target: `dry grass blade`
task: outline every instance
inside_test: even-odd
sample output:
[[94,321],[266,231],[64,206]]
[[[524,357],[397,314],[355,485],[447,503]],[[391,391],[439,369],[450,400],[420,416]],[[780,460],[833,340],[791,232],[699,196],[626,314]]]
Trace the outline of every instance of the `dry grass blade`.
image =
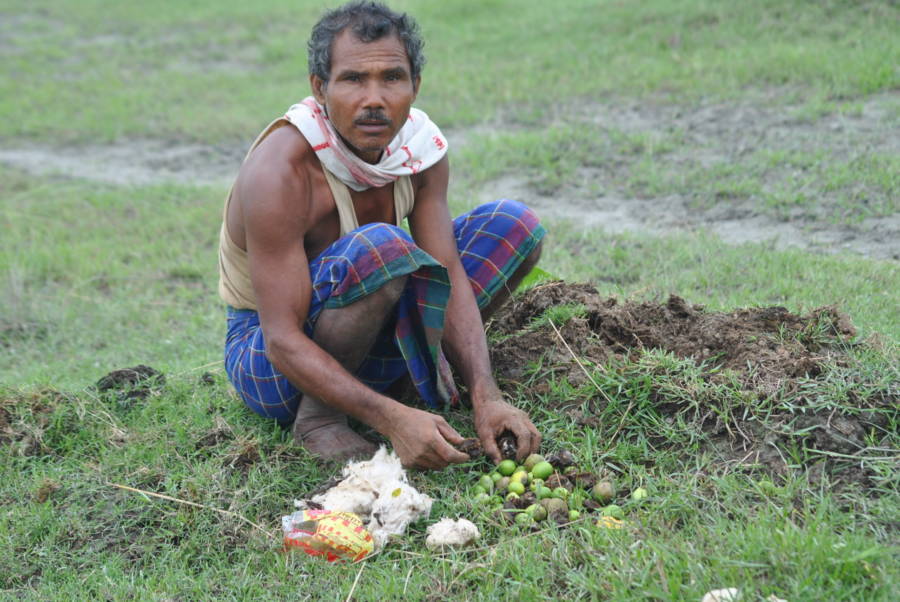
[[352,598],[353,594],[358,583],[362,573],[367,563],[363,562],[357,574],[349,592],[344,602],[349,602]]
[[[575,361],[582,370],[593,385],[608,403],[613,403],[613,401],[600,387],[592,377],[586,368],[574,352],[552,320],[548,320],[555,333]],[[625,410],[615,432],[608,440],[608,446],[611,447],[622,427],[629,413],[633,406],[633,400]]]
[[110,483],[110,485],[120,489],[174,502],[217,512],[225,515],[234,517],[252,526],[266,535],[271,538],[278,539],[273,534],[254,522],[238,514],[233,512],[178,498],[127,486],[115,483]]

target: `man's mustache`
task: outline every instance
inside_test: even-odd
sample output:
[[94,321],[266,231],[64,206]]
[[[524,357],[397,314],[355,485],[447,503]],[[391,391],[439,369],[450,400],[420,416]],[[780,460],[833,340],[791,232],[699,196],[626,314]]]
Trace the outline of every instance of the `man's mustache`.
[[391,125],[391,121],[382,111],[376,110],[368,110],[364,113],[355,119],[354,123],[358,125],[371,125],[375,124],[380,125]]

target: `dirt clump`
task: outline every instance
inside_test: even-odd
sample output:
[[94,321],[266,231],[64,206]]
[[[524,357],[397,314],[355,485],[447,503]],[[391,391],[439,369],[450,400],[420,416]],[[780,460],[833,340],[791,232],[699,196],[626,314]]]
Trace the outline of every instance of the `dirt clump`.
[[[501,310],[491,325],[491,334],[503,337],[491,350],[493,366],[501,378],[518,382],[527,366],[544,359],[550,366],[567,365],[575,384],[583,384],[585,377],[572,356],[600,364],[612,356],[631,357],[643,350],[660,349],[704,365],[711,372],[727,369],[736,374],[747,387],[763,393],[771,393],[781,388],[790,379],[819,374],[825,361],[833,354],[833,349],[849,342],[857,333],[849,318],[833,307],[823,307],[803,316],[793,314],[783,307],[745,308],[726,313],[706,311],[702,305],[693,305],[673,294],[665,303],[620,301],[615,298],[603,298],[590,285],[553,282],[533,288]],[[532,329],[524,328],[553,305],[578,304],[584,307],[583,315],[570,319],[564,324],[545,325]]]
[[96,386],[101,393],[112,393],[120,401],[131,401],[144,399],[148,397],[154,389],[161,387],[165,384],[165,376],[159,371],[149,366],[141,364],[128,368],[115,370],[107,374],[97,381]]
[[[707,449],[721,468],[729,470],[736,466],[759,468],[772,476],[785,475],[799,465],[791,450],[804,449],[805,459],[799,462],[813,481],[826,473],[833,481],[871,486],[872,472],[860,462],[872,440],[880,440],[879,447],[895,446],[896,436],[889,426],[899,410],[896,388],[850,387],[845,401],[812,402],[813,390],[822,390],[831,367],[851,366],[850,348],[864,344],[853,340],[857,333],[849,317],[830,305],[799,316],[780,306],[744,308],[728,312],[713,312],[673,294],[664,303],[603,298],[591,285],[551,282],[532,288],[502,308],[489,327],[492,363],[502,387],[559,410],[580,427],[599,430],[605,427],[601,418],[615,390],[601,392],[591,372],[597,365],[608,379],[626,379],[636,371],[650,383],[643,399],[626,392],[627,404],[645,404],[666,423],[689,422],[705,435]],[[692,360],[700,385],[662,371],[654,372],[660,361],[640,363],[653,351],[662,350],[682,360]],[[565,380],[579,391],[574,397],[554,399],[549,380]],[[673,443],[664,436],[646,432],[655,445],[672,447]],[[616,424],[622,410],[615,410]],[[629,417],[622,422],[627,431]]]

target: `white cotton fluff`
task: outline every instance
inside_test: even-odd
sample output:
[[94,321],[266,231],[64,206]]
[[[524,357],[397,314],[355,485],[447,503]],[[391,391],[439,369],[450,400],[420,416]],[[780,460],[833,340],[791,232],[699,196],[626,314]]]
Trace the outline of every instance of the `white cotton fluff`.
[[426,548],[433,549],[448,546],[464,546],[480,537],[480,533],[477,527],[471,521],[464,519],[453,520],[445,517],[438,522],[427,528]]
[[701,602],[737,602],[743,598],[741,591],[737,588],[725,588],[708,591],[702,598]]
[[402,534],[410,523],[421,517],[429,515],[433,501],[410,485],[399,458],[382,446],[370,460],[348,463],[343,470],[343,480],[324,493],[313,497],[311,501],[328,510],[352,512],[360,516],[374,540],[376,548],[381,548],[392,535]]

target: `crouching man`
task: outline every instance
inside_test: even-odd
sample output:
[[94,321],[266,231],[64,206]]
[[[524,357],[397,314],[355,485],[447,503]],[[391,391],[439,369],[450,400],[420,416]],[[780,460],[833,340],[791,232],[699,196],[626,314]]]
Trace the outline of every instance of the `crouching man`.
[[[426,405],[433,410],[459,401],[447,361],[453,365],[468,389],[473,409],[475,428],[487,454],[499,462],[496,436],[507,429],[516,435],[520,457],[538,450],[540,435],[526,413],[505,402],[492,376],[483,323],[538,260],[544,230],[531,210],[514,201],[500,199],[451,220],[447,202],[449,170],[446,139],[425,113],[411,107],[421,84],[422,42],[413,19],[373,2],[354,2],[327,13],[314,27],[308,46],[311,94],[264,130],[251,147],[226,202],[220,238],[220,294],[228,305],[225,365],[230,380],[251,410],[291,426],[296,442],[322,458],[363,457],[374,453],[374,445],[348,427],[348,415],[386,435],[405,466],[438,469],[469,459],[454,447],[463,438],[439,415],[399,403],[384,393],[393,382],[408,376]],[[407,218],[411,236],[398,226]]]

